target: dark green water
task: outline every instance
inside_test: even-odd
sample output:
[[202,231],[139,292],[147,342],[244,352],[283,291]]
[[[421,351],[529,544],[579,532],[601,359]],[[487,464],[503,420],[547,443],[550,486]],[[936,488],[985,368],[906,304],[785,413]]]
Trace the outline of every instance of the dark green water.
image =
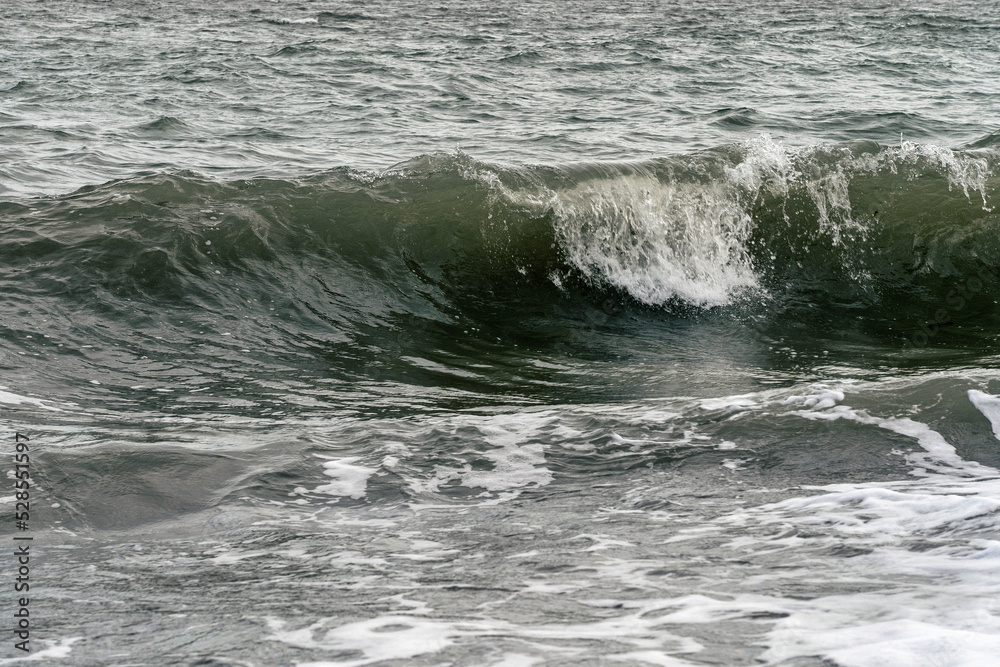
[[0,412],[13,470],[14,432],[31,437],[31,528],[17,531],[11,490],[0,539],[32,536],[31,655],[5,645],[0,658],[78,665],[888,665],[990,665],[1000,649],[1000,355],[999,71],[997,10],[973,4],[847,3],[821,10],[801,3],[443,4],[54,2],[3,6],[0,57]]

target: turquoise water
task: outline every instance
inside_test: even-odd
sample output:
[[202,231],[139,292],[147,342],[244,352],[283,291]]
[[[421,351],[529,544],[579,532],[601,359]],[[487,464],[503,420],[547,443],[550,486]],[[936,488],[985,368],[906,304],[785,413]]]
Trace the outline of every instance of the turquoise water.
[[[799,3],[445,4],[54,2],[0,7],[6,37],[0,47],[0,423],[31,437],[32,655],[46,663],[142,665],[990,665],[1000,646],[997,588],[1000,571],[1000,216],[997,212],[1000,14],[993,7],[959,3],[844,3],[823,10]],[[0,659],[25,657],[7,646]]]

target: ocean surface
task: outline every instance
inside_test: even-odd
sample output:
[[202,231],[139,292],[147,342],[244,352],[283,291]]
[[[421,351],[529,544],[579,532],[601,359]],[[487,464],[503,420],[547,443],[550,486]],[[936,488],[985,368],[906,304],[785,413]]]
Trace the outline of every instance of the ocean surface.
[[[0,664],[228,666],[570,666],[995,667],[1000,647],[1000,4],[987,2],[843,1],[458,2],[12,0],[0,4],[0,427],[9,486],[0,493],[2,549],[31,536],[30,654],[5,636]],[[14,433],[30,437],[30,522],[15,525]],[[18,609],[13,556],[0,569],[3,614]]]

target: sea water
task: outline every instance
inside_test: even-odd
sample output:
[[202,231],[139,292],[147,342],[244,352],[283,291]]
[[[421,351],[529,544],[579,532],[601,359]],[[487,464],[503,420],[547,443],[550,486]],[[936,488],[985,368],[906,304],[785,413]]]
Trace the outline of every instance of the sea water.
[[[0,661],[76,665],[572,665],[993,666],[1000,651],[1000,74],[998,6],[971,2],[599,2],[59,1],[0,5],[0,417],[11,484],[2,493],[4,550],[30,542],[30,654],[8,634]],[[15,433],[30,438],[30,521],[16,524]],[[18,610],[13,558],[7,558],[3,609]]]

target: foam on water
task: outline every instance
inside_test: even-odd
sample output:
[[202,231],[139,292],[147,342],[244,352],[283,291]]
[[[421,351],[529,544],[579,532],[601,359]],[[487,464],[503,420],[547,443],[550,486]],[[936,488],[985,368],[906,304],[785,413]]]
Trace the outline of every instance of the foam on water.
[[[841,545],[861,550],[845,574],[867,580],[887,579],[905,573],[913,582],[879,594],[839,595],[818,600],[781,621],[769,635],[769,649],[762,657],[776,664],[795,658],[821,656],[845,667],[961,665],[992,665],[1000,647],[1000,621],[993,603],[1000,591],[1000,552],[995,541],[976,537],[994,535],[1000,527],[1000,471],[962,459],[940,434],[910,418],[876,418],[856,410],[818,400],[813,409],[794,413],[809,419],[847,419],[889,430],[914,439],[926,452],[906,455],[920,466],[916,478],[887,483],[839,484],[822,487],[820,495],[796,498],[756,508],[738,518],[738,522],[755,521],[820,530]],[[969,394],[974,403],[992,407],[998,398],[973,390]],[[825,389],[816,399],[833,393]]]
[[[781,622],[780,626],[791,626],[791,630],[783,628],[772,635],[775,642],[788,645],[780,649],[771,649],[762,656],[774,665],[797,657],[821,655],[842,667],[935,667],[941,665],[950,665],[966,667],[989,667],[996,664],[996,656],[1000,654],[1000,637],[995,636],[996,628],[989,634],[941,626],[939,618],[933,617],[926,622],[904,619],[829,629],[822,621],[811,627],[807,625],[808,614],[802,614],[795,623]],[[910,601],[896,600],[897,604]]]
[[[456,430],[471,426],[482,441],[494,448],[484,450],[476,449],[453,452],[450,457],[462,463],[461,467],[437,465],[431,478],[410,481],[410,488],[417,493],[438,493],[451,482],[459,482],[464,487],[486,489],[479,497],[492,497],[494,503],[516,498],[524,488],[546,486],[554,477],[546,465],[545,446],[531,441],[541,430],[554,424],[558,419],[549,412],[539,412],[481,418],[461,419],[452,428]],[[489,468],[476,467],[468,460],[489,461]]]
[[[302,667],[319,667],[325,665],[348,667],[373,664],[384,660],[401,660],[443,651],[458,642],[472,638],[517,637],[527,642],[535,649],[542,648],[564,656],[587,656],[587,649],[562,644],[567,641],[589,641],[616,640],[645,650],[608,655],[611,660],[629,660],[644,656],[643,661],[658,660],[655,664],[688,665],[693,664],[670,655],[696,653],[702,648],[698,642],[672,634],[661,626],[674,622],[691,622],[655,613],[685,605],[685,600],[654,600],[643,603],[627,605],[627,615],[589,623],[528,625],[496,620],[437,620],[411,615],[386,615],[366,620],[326,627],[337,622],[335,618],[323,619],[301,630],[286,630],[286,623],[279,619],[267,619],[272,632],[271,639],[296,646],[354,653],[360,657],[319,662],[297,663]],[[693,622],[708,622],[713,619],[698,617]]]
[[281,25],[311,25],[319,23],[319,19],[315,17],[308,17],[295,19],[291,18],[280,17],[273,19],[269,19],[270,22]]
[[970,400],[981,413],[990,421],[995,437],[1000,441],[1000,398],[985,393],[977,390],[969,390],[968,395]]
[[63,660],[67,658],[71,655],[73,643],[74,644],[84,639],[83,637],[72,637],[61,639],[56,642],[41,640],[49,646],[39,651],[33,652],[24,657],[20,657],[0,659],[0,665],[7,664],[19,664],[27,662],[44,662],[52,660]]
[[940,472],[949,473],[956,469],[970,474],[990,476],[998,474],[994,469],[981,466],[977,463],[965,461],[959,457],[954,447],[950,444],[938,433],[926,425],[907,418],[878,418],[836,403],[844,398],[843,392],[823,389],[819,394],[805,397],[794,396],[784,400],[786,404],[801,401],[802,405],[811,409],[795,411],[795,414],[809,419],[830,420],[846,419],[860,423],[874,425],[896,433],[914,438],[926,451],[929,456],[912,455],[908,457],[922,465]]
[[363,497],[366,492],[367,480],[377,472],[377,468],[355,465],[356,457],[350,457],[324,463],[324,474],[334,478],[333,482],[315,487],[312,492],[340,496],[344,496],[357,499]]
[[14,393],[8,391],[0,390],[0,402],[8,405],[19,406],[23,405],[36,407],[44,410],[56,412],[61,412],[62,409],[49,405],[45,400],[31,397],[24,396]]
[[[525,546],[502,553],[503,568],[522,568],[531,576],[506,583],[500,598],[486,598],[475,610],[456,614],[438,605],[442,599],[434,587],[410,587],[395,609],[366,618],[325,617],[303,625],[272,617],[269,623],[272,641],[323,652],[331,657],[305,665],[367,665],[389,660],[454,659],[468,646],[482,646],[481,664],[592,657],[595,645],[606,661],[682,666],[704,664],[712,649],[702,628],[759,626],[749,653],[770,666],[818,658],[846,667],[966,665],[987,665],[1000,646],[1000,620],[995,603],[1000,591],[1000,471],[962,458],[952,444],[916,416],[875,416],[848,404],[866,387],[851,383],[795,391],[779,390],[694,402],[696,409],[724,415],[725,423],[765,414],[817,423],[849,422],[910,440],[916,448],[898,453],[916,466],[910,475],[896,480],[831,484],[797,490],[780,502],[753,504],[753,490],[709,518],[676,504],[664,510],[643,510],[643,496],[657,489],[632,479],[619,493],[636,503],[635,509],[570,504],[574,511],[594,513],[584,524],[601,530],[562,533],[556,546],[548,541],[560,531],[533,514],[504,525],[523,531]],[[559,483],[559,475],[546,470],[540,475],[542,440],[555,436],[577,439],[585,433],[568,413],[531,412],[487,417],[455,417],[448,428],[459,434],[472,427],[487,447],[455,452],[458,459],[473,456],[492,463],[493,470],[476,471],[469,465],[439,468],[433,479],[410,485],[422,494],[444,492],[448,480],[486,489],[497,500],[510,499],[502,492]],[[450,522],[429,541],[426,530],[400,531],[389,551],[344,552],[327,561],[333,566],[389,573],[408,563],[435,562],[462,571],[468,561],[487,578],[494,569],[486,553],[466,552],[453,537],[468,536],[469,527]],[[719,448],[716,440],[687,429],[671,438],[645,439],[608,433],[608,444],[641,456],[663,446]],[[540,601],[603,612],[603,619],[581,612],[579,622],[520,622],[501,611]],[[621,420],[636,425],[690,418],[690,413],[676,405],[638,407]],[[473,509],[488,509],[474,494],[454,505],[412,505],[424,522],[443,512],[454,520]],[[744,459],[720,459],[735,485],[751,472],[755,453],[749,448]],[[968,396],[988,417],[1000,398],[973,389]],[[817,570],[823,572],[820,595],[787,594],[815,582]],[[396,446],[396,473],[407,470],[412,451]],[[574,564],[566,572],[532,567],[547,562]],[[700,563],[707,544],[722,569]],[[684,570],[704,567],[705,575],[685,580]],[[679,595],[664,595],[683,587],[693,581],[694,591]],[[722,440],[723,449],[742,448],[737,442]],[[589,456],[617,454],[591,447]]]

